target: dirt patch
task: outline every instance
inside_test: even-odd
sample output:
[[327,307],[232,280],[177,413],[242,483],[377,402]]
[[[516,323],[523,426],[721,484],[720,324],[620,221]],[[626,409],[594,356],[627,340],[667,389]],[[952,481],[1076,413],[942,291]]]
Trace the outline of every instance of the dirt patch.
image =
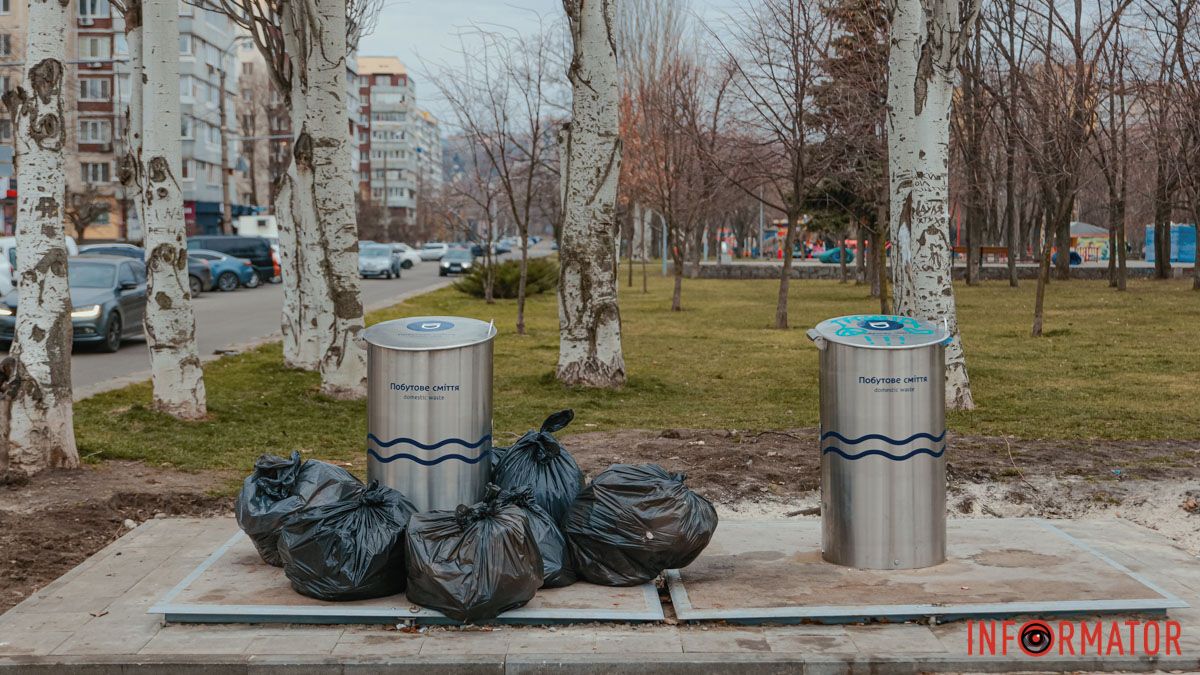
[[[715,500],[730,503],[754,498],[799,499],[820,486],[817,428],[765,432],[671,429],[664,431],[630,430],[573,434],[562,439],[585,471],[592,475],[613,463],[654,462],[688,475],[688,485]],[[1116,484],[1128,480],[1176,480],[1200,478],[1200,441],[1159,440],[1155,441],[1051,440],[949,435],[948,454],[950,482],[1007,482],[1024,478],[1079,479]]]
[[5,611],[39,588],[60,576],[126,532],[125,520],[139,523],[157,516],[208,516],[229,513],[232,502],[231,498],[209,494],[228,485],[229,477],[222,474],[192,474],[148,467],[139,463],[114,461],[76,471],[52,470],[28,480],[12,481],[0,488],[0,612]]

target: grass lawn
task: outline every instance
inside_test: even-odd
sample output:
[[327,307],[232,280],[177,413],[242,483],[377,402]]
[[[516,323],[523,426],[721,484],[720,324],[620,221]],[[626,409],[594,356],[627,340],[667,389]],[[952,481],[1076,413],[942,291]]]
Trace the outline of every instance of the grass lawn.
[[[514,335],[515,301],[500,301],[490,306],[447,288],[371,315],[369,322],[420,314],[450,314],[496,320],[494,418],[499,441],[537,425],[548,412],[570,406],[577,412],[572,431],[667,427],[773,429],[816,425],[818,416],[817,353],[803,332],[826,317],[876,310],[865,288],[828,281],[794,281],[790,299],[792,331],[770,330],[777,287],[773,281],[684,280],[684,313],[669,313],[670,282],[652,275],[648,294],[622,287],[621,307],[629,386],[618,392],[566,390],[553,379],[557,353],[557,309],[554,295],[532,297],[528,307],[528,336]],[[961,323],[977,411],[950,414],[949,426],[957,432],[1030,438],[1200,439],[1200,294],[1190,291],[1190,281],[1131,281],[1127,294],[1114,293],[1102,282],[1053,283],[1048,291],[1045,338],[1028,337],[1035,284],[1026,282],[1016,291],[1003,283],[957,288]],[[366,402],[339,402],[317,395],[317,375],[283,369],[278,344],[251,352],[223,359],[205,369],[210,419],[187,424],[149,410],[149,383],[98,395],[76,405],[75,427],[81,454],[93,459],[130,458],[188,468],[247,468],[258,453],[302,449],[318,457],[351,460],[362,469]]]

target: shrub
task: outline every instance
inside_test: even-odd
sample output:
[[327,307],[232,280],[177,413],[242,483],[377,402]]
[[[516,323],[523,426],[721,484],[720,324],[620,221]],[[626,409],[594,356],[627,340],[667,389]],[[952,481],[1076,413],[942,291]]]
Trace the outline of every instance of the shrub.
[[[528,259],[526,295],[529,296],[556,289],[559,271],[557,263],[552,258],[541,257]],[[493,297],[499,299],[512,299],[517,298],[520,274],[520,260],[510,260],[493,266],[495,276],[493,290]],[[453,285],[456,289],[477,298],[483,298],[486,268],[482,265],[477,265],[464,277]]]

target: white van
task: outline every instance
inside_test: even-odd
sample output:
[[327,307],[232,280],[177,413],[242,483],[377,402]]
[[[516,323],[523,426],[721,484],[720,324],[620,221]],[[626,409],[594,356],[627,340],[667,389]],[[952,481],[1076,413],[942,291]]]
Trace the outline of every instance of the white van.
[[[16,245],[16,236],[9,236],[0,238],[0,296],[6,295],[14,289],[15,283],[13,272],[13,261],[15,257],[11,254]],[[69,256],[75,256],[79,253],[77,245],[73,237],[66,236],[66,245]]]

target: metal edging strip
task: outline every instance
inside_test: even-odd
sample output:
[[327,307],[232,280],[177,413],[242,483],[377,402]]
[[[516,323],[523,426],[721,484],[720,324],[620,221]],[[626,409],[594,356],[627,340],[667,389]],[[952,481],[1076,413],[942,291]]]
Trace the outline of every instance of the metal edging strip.
[[710,620],[735,620],[756,621],[789,619],[804,620],[821,620],[846,622],[872,618],[915,618],[931,616],[976,617],[1047,613],[1055,614],[1100,612],[1141,611],[1164,612],[1168,609],[1188,608],[1189,604],[1087,544],[1040,518],[1015,518],[1010,520],[1030,521],[1062,537],[1074,546],[1097,558],[1161,596],[1156,598],[1111,600],[1043,601],[999,603],[979,603],[952,605],[932,604],[784,607],[697,610],[692,605],[679,570],[668,570],[666,576],[671,599],[678,619],[687,621]]
[[[241,623],[246,622],[294,622],[350,623],[361,620],[378,619],[398,620],[419,619],[459,623],[434,610],[422,608],[412,612],[413,605],[382,607],[313,606],[180,604],[174,603],[175,598],[202,575],[246,535],[239,529],[155,604],[147,610],[147,614],[163,614],[166,621],[173,622]],[[496,618],[498,622],[525,621],[661,621],[666,617],[653,582],[642,585],[645,608],[638,611],[603,609],[584,610],[572,609],[542,609],[523,607],[508,611]]]
[[1045,529],[1053,532],[1065,539],[1075,546],[1087,552],[1160,595],[1163,599],[1180,604],[1171,606],[1173,608],[1186,608],[1191,607],[1188,603],[1137,572],[1133,571],[1087,543],[1072,535],[1042,518],[1031,519]]
[[146,611],[151,614],[166,613],[163,608],[169,605],[181,592],[201,575],[228,551],[245,534],[239,528],[225,543],[219,547],[195,569],[175,586],[153,606]]

